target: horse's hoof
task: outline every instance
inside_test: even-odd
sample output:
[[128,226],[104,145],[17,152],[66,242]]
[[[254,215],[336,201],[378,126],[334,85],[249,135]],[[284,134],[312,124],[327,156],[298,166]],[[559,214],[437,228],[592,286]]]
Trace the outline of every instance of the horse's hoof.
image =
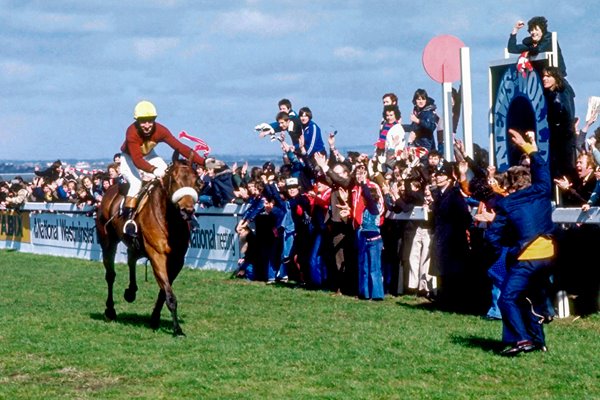
[[186,336],[184,332],[179,328],[173,332],[173,336],[179,338],[185,338]]
[[114,309],[106,309],[104,314],[107,321],[112,321],[116,320],[117,317],[116,312]]
[[124,290],[124,298],[127,302],[131,303],[135,301],[136,297],[136,291],[128,288]]
[[157,320],[151,319],[150,324],[150,328],[154,330],[158,330],[160,326],[160,319]]

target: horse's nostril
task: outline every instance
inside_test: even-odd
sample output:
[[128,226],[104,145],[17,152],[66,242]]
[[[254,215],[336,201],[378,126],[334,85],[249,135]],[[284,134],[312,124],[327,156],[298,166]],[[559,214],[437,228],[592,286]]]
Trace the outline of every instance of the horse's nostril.
[[182,216],[186,219],[188,219],[194,217],[194,213],[195,211],[194,207],[183,207],[180,209]]

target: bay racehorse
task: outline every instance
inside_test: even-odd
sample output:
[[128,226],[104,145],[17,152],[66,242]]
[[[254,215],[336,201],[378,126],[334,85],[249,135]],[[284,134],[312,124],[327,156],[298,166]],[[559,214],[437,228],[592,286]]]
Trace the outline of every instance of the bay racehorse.
[[116,276],[114,262],[118,243],[122,240],[127,244],[127,261],[129,269],[129,285],[124,294],[125,301],[131,302],[135,300],[137,288],[136,279],[136,268],[137,260],[146,256],[152,265],[153,272],[160,289],[150,320],[150,325],[154,330],[159,328],[161,311],[165,302],[171,314],[173,325],[173,335],[184,336],[177,317],[177,300],[172,287],[174,281],[183,267],[185,255],[188,249],[190,236],[190,222],[194,221],[194,208],[198,197],[197,188],[197,173],[190,163],[179,160],[176,152],[164,177],[150,182],[142,190],[135,220],[138,227],[137,238],[133,239],[124,238],[123,229],[124,220],[120,212],[123,195],[119,193],[119,185],[113,185],[107,189],[97,212],[96,225],[99,241],[102,248],[105,277],[108,287],[105,315],[107,320],[116,320],[116,314],[113,298],[113,286]]

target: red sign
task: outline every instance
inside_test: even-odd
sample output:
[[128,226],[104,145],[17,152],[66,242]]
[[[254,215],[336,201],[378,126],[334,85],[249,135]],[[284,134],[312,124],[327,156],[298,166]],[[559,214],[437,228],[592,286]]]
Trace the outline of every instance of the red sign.
[[423,52],[422,62],[425,70],[432,79],[440,83],[456,81],[460,79],[460,49],[465,46],[461,40],[451,35],[441,35],[433,38],[426,46]]

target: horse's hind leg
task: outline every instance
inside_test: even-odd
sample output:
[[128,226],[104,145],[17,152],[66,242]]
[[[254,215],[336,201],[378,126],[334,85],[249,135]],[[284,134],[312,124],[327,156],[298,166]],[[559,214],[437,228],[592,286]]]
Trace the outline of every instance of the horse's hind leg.
[[133,251],[129,250],[128,253],[129,280],[129,287],[125,289],[124,294],[124,298],[127,302],[131,303],[135,301],[136,297],[136,293],[138,289],[136,279],[136,267],[137,257],[133,253]]

